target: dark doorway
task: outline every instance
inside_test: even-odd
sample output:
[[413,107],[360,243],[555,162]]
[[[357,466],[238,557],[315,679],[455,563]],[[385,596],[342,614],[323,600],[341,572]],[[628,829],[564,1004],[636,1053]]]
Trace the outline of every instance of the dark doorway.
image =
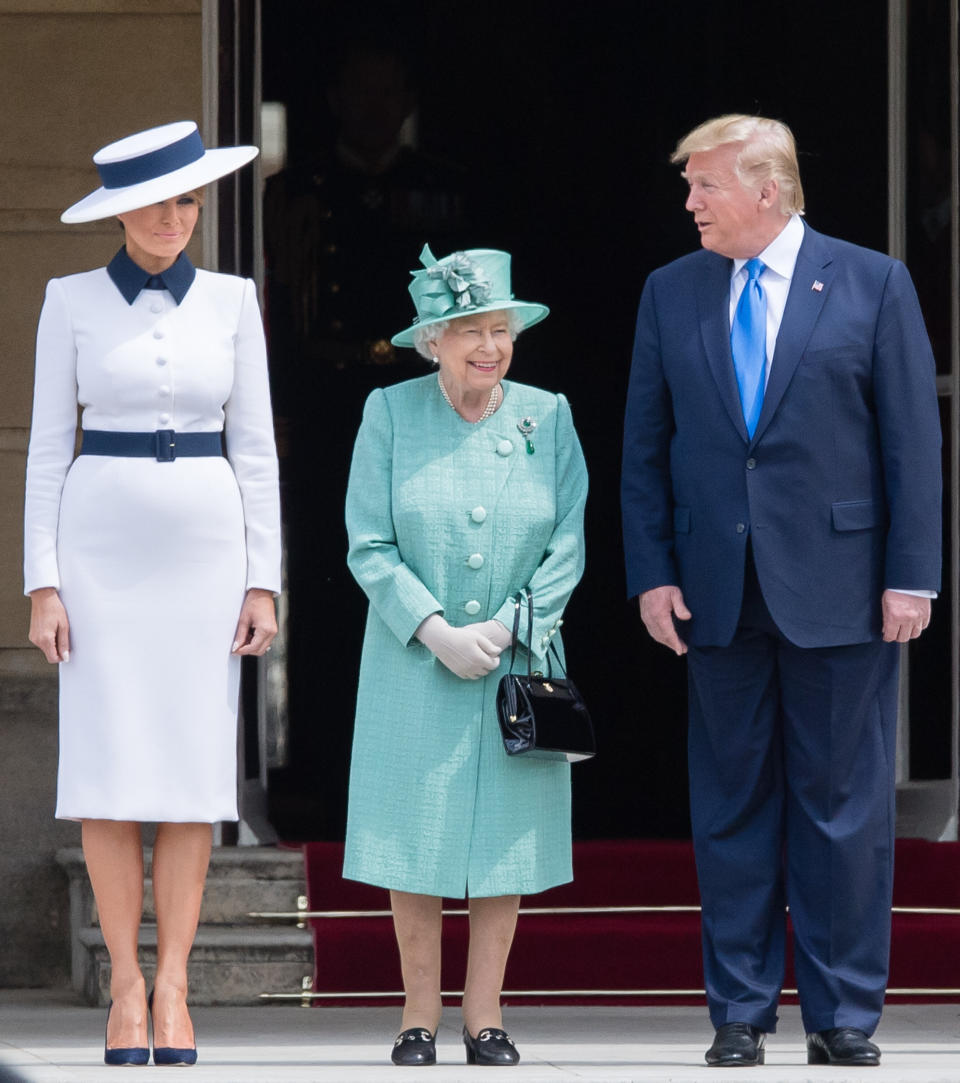
[[[843,3],[604,3],[565,5],[536,0],[481,5],[364,3],[359,20],[342,1],[290,0],[263,6],[263,97],[286,105],[290,162],[308,180],[322,173],[337,126],[325,91],[351,39],[390,45],[402,55],[417,102],[417,146],[436,160],[437,235],[411,227],[407,251],[382,250],[393,278],[369,290],[370,342],[403,326],[407,312],[406,282],[424,240],[440,255],[458,247],[502,247],[513,253],[516,296],[549,303],[552,317],[519,341],[512,377],[568,394],[592,478],[587,525],[587,572],[568,610],[564,629],[571,666],[598,723],[599,757],[574,769],[574,825],[578,838],[682,836],[688,833],[685,751],[685,673],[683,664],[649,642],[624,594],[618,504],[621,423],[636,304],[647,272],[695,247],[698,240],[683,209],[684,183],[667,160],[678,137],[705,118],[726,112],[758,112],[787,120],[797,136],[811,225],[874,249],[886,246],[886,9],[871,0]],[[270,815],[282,837],[342,838],[353,709],[365,600],[346,572],[343,491],[352,438],[368,388],[421,372],[416,362],[362,366],[353,377],[324,374],[291,332],[281,292],[267,277],[273,366],[279,405],[295,414],[285,473],[290,569],[290,765],[271,776]],[[349,230],[335,244],[351,245]]]

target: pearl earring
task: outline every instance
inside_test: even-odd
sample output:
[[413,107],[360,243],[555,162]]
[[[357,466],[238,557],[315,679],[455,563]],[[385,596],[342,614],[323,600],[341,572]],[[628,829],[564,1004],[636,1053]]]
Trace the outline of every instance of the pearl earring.
[[431,359],[434,364],[438,364],[439,362],[439,358],[435,355],[433,355]]

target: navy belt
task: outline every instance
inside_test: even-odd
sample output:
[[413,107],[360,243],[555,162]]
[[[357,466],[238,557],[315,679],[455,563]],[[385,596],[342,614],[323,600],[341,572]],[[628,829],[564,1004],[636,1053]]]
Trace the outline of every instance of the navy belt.
[[154,432],[125,432],[84,429],[80,455],[154,458],[159,462],[170,462],[179,457],[194,457],[223,456],[221,432],[178,433],[171,429],[158,430]]

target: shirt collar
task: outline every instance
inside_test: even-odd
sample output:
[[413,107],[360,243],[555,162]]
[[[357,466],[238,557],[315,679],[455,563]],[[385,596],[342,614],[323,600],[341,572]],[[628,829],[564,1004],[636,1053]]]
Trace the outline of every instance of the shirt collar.
[[[792,214],[784,228],[759,255],[766,267],[775,273],[788,280],[792,278],[796,262],[804,236],[804,227],[799,214]],[[733,277],[739,274],[748,261],[743,259],[734,259]]]
[[181,252],[174,264],[158,275],[151,275],[132,260],[127,253],[125,247],[121,247],[107,267],[108,274],[128,304],[132,305],[144,288],[167,289],[179,305],[183,300],[196,277],[196,270],[186,253]]

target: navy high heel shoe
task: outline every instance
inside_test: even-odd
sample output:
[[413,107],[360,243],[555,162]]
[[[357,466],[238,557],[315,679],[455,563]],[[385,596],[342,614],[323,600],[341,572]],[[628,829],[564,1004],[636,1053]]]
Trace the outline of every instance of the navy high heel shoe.
[[[196,1047],[190,1048],[162,1047],[153,1046],[153,1059],[155,1066],[193,1066],[197,1060],[197,1052]],[[148,998],[148,1008],[152,1017],[152,1009],[154,992],[152,989]]]
[[113,1048],[108,1048],[106,1032],[109,1026],[109,1021],[112,1005],[112,1000],[108,1008],[105,1031],[104,1064],[111,1066],[139,1066],[146,1065],[149,1060],[149,1049],[145,1047]]

